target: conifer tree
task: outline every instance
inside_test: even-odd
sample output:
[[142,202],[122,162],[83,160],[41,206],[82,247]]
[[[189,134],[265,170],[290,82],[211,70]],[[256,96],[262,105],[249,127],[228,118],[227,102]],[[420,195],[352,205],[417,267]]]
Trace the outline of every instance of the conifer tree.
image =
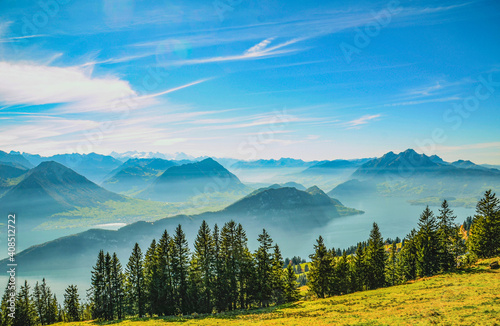
[[393,242],[390,248],[389,254],[387,258],[386,267],[386,279],[387,285],[392,286],[393,286],[399,283],[398,272],[397,253],[397,249],[396,242]]
[[166,229],[162,235],[157,246],[157,250],[158,264],[157,268],[160,279],[159,298],[159,302],[161,302],[160,309],[160,315],[173,315],[175,311],[173,289],[172,266],[172,246],[173,248],[172,240]]
[[419,230],[417,234],[417,262],[416,266],[417,276],[421,277],[434,275],[439,269],[439,255],[438,246],[437,227],[437,223],[433,213],[427,206],[421,215],[419,221]]
[[194,249],[191,266],[191,283],[196,282],[195,286],[198,290],[199,313],[212,313],[212,303],[213,299],[212,294],[214,283],[214,262],[215,258],[213,238],[210,228],[204,219],[195,240]]
[[9,299],[12,297],[10,296],[11,292],[9,289],[9,285],[8,283],[3,294],[0,309],[0,326],[11,326],[12,324],[13,318],[9,315],[11,312],[9,308],[10,306]]
[[188,313],[189,306],[188,289],[188,280],[189,258],[189,249],[187,240],[180,224],[176,228],[174,237],[171,243],[171,265],[173,284],[173,296],[177,314],[183,314]]
[[331,284],[333,277],[333,259],[332,252],[328,251],[321,236],[318,237],[317,242],[314,246],[315,251],[314,254],[310,255],[311,265],[308,276],[310,289],[317,297],[322,298],[330,294]]
[[105,270],[104,277],[105,281],[104,292],[104,319],[108,320],[112,320],[114,317],[113,294],[112,296],[112,260],[111,256],[108,251],[105,256]]
[[297,287],[297,281],[295,273],[293,270],[292,265],[289,263],[285,270],[285,285],[284,296],[285,302],[292,302],[298,300],[299,296],[299,291]]
[[438,227],[437,234],[438,238],[439,254],[439,259],[440,269],[443,271],[448,271],[456,267],[456,261],[457,257],[454,252],[453,247],[455,242],[457,232],[456,227],[454,223],[456,216],[453,215],[453,211],[449,207],[448,202],[444,200],[439,211],[441,213],[437,216],[438,222]]
[[247,242],[248,240],[245,232],[241,224],[238,224],[236,228],[236,242],[235,246],[237,265],[238,299],[241,310],[249,307],[251,298],[253,293],[255,274],[255,269],[253,257],[247,246]]
[[140,317],[144,316],[145,310],[144,277],[142,252],[137,242],[134,246],[132,253],[127,264],[125,272],[126,278],[126,288],[128,313],[131,315],[137,315]]
[[125,298],[124,287],[125,280],[121,264],[116,254],[117,253],[113,253],[111,265],[111,285],[112,305],[117,318],[121,320],[124,316],[124,302]]
[[105,266],[105,258],[104,251],[100,250],[97,260],[96,265],[93,267],[91,281],[91,291],[92,311],[93,318],[99,320],[105,318],[105,304],[106,298],[105,289],[106,285],[105,274],[106,273]]
[[352,267],[352,277],[351,282],[353,283],[351,287],[352,287],[353,291],[361,291],[367,286],[367,282],[368,272],[366,263],[365,246],[363,243],[358,243],[353,260]]
[[144,260],[144,280],[145,292],[146,310],[151,318],[154,314],[160,314],[160,302],[159,297],[160,281],[160,277],[158,269],[158,262],[156,241],[157,240],[153,239],[146,253]]
[[213,233],[214,249],[214,253],[215,259],[214,263],[215,267],[215,273],[214,296],[214,304],[218,312],[224,311],[226,308],[225,301],[225,287],[226,285],[224,271],[224,265],[222,256],[221,251],[221,245],[219,229],[217,224],[215,224]]
[[283,267],[283,260],[279,246],[275,243],[273,256],[272,261],[271,279],[272,295],[272,299],[275,304],[282,304],[285,299],[285,285],[286,287],[284,276]]
[[16,299],[16,308],[15,317],[12,323],[13,326],[35,326],[39,323],[35,306],[30,294],[30,288],[26,280],[21,287]]
[[236,244],[237,234],[237,226],[235,222],[231,220],[224,225],[221,232],[220,247],[220,253],[223,264],[223,272],[222,277],[224,281],[224,304],[226,310],[235,310],[238,299],[238,285],[237,281],[238,269],[238,260]]
[[272,247],[272,240],[270,236],[264,228],[263,231],[258,237],[259,246],[257,250],[255,255],[256,263],[256,284],[257,288],[256,297],[261,307],[268,307],[272,294],[271,282],[272,258],[270,251]]
[[67,320],[68,321],[80,321],[80,304],[78,290],[76,285],[71,285],[65,290],[64,299],[64,308]]
[[370,233],[366,253],[366,260],[368,268],[370,272],[370,276],[367,280],[367,284],[369,289],[374,289],[385,286],[385,265],[386,257],[383,238],[382,237],[377,224],[373,222],[373,227]]
[[401,250],[398,255],[398,273],[401,279],[401,282],[406,282],[415,279],[417,276],[417,231],[413,228],[410,233],[406,237],[403,241]]
[[484,196],[478,203],[476,207],[476,213],[469,234],[468,241],[468,245],[470,252],[479,258],[485,258],[492,257],[500,253],[500,201],[492,191],[486,191]]
[[350,268],[348,259],[346,251],[343,251],[343,255],[339,258],[337,263],[335,265],[334,277],[336,282],[337,286],[336,290],[337,294],[346,294],[351,292],[351,286],[350,288],[351,281]]

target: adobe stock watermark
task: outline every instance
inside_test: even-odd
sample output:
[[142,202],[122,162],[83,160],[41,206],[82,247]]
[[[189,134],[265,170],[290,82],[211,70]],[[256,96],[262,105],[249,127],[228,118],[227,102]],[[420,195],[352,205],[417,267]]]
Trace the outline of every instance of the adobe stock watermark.
[[339,46],[345,61],[349,65],[353,60],[353,55],[359,55],[362,51],[362,50],[369,46],[373,38],[378,36],[383,28],[389,25],[395,15],[399,14],[402,10],[399,0],[393,0],[388,3],[386,8],[378,12],[372,13],[373,21],[366,23],[362,28],[355,28],[355,35],[352,43],[342,42]]
[[243,1],[244,0],[214,0],[213,2],[213,6],[215,11],[219,18],[220,22],[223,22],[225,18],[224,14],[228,12],[234,10],[236,6],[240,5]]
[[[435,153],[437,146],[444,143],[448,138],[448,132],[458,130],[469,117],[481,107],[481,103],[491,98],[496,91],[500,88],[500,73],[494,75],[492,71],[487,75],[479,75],[478,82],[474,88],[472,94],[466,97],[460,102],[453,103],[450,108],[446,109],[443,113],[443,121],[449,127],[436,128],[431,132],[430,137],[422,139],[415,139],[416,150],[421,153]],[[410,157],[410,159],[403,161],[398,169],[398,178],[409,178],[416,172],[416,166],[420,165],[421,157]],[[395,184],[392,184],[391,181],[396,181],[397,177],[391,174],[386,174],[386,183],[391,190],[394,190]]]

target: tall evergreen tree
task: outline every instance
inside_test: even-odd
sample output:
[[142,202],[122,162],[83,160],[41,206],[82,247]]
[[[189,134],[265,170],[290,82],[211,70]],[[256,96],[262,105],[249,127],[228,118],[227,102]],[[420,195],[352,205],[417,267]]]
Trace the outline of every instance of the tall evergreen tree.
[[335,264],[334,277],[335,281],[337,285],[336,290],[337,294],[346,294],[351,292],[351,280],[350,267],[347,255],[347,251],[343,251],[343,255],[337,260],[339,261]]
[[369,271],[366,264],[365,245],[364,243],[358,243],[353,260],[352,267],[352,276],[351,280],[352,284],[351,288],[355,291],[360,291],[364,290],[367,285],[367,280]]
[[106,292],[105,294],[106,283],[105,276],[106,272],[105,263],[105,258],[104,251],[100,250],[97,260],[96,265],[93,267],[91,281],[91,292],[92,310],[93,318],[98,319],[105,319],[105,312]]
[[161,237],[157,246],[158,267],[158,272],[160,277],[159,300],[161,302],[160,311],[160,315],[173,315],[175,311],[173,289],[172,266],[172,246],[173,248],[172,240],[166,229]]
[[421,215],[419,221],[419,230],[417,234],[417,242],[416,240],[417,248],[417,276],[421,277],[434,275],[439,269],[439,255],[438,246],[437,223],[433,213],[427,206]]
[[310,255],[311,265],[308,276],[310,289],[317,297],[322,298],[330,294],[330,284],[333,278],[333,259],[332,252],[328,251],[321,236],[318,237],[317,242],[314,246],[315,254]]
[[238,291],[240,308],[245,309],[249,307],[255,287],[255,269],[253,256],[246,245],[248,240],[245,232],[241,224],[238,224],[236,231],[236,254],[238,267],[237,272]]
[[78,290],[76,285],[71,285],[65,290],[64,299],[64,308],[66,315],[67,321],[80,321],[80,302],[79,297]]
[[376,223],[373,223],[373,227],[370,233],[366,253],[366,260],[368,268],[370,272],[370,276],[367,281],[368,289],[374,289],[385,286],[385,266],[386,256],[383,239],[378,226]]
[[174,237],[171,246],[172,253],[171,262],[173,285],[173,292],[174,302],[176,306],[176,314],[183,314],[188,313],[189,306],[188,289],[188,280],[189,258],[189,249],[187,240],[180,224],[176,228]]
[[415,279],[417,276],[417,232],[414,228],[411,231],[403,241],[401,250],[398,255],[398,263],[397,267],[401,282],[406,282]]
[[112,305],[114,309],[115,314],[118,319],[122,319],[124,316],[124,305],[125,295],[124,291],[125,277],[123,273],[122,266],[116,254],[117,253],[113,253],[111,265],[111,285]]
[[478,203],[476,207],[476,214],[473,220],[468,239],[468,246],[471,253],[480,258],[486,258],[495,256],[500,253],[500,202],[495,193],[490,190],[486,191],[484,196]]
[[299,296],[299,291],[297,287],[297,281],[296,276],[291,264],[288,264],[285,271],[285,285],[284,296],[285,302],[292,302],[298,300]]
[[272,256],[270,252],[272,245],[272,240],[270,236],[264,228],[263,231],[258,237],[259,246],[257,250],[255,255],[256,263],[256,280],[257,290],[256,297],[261,307],[265,307],[269,306],[270,301],[272,294],[272,289],[270,279],[271,279],[272,261]]
[[37,314],[35,306],[30,294],[30,288],[26,280],[21,287],[16,299],[16,308],[15,317],[12,323],[13,326],[34,326],[38,325],[39,321],[37,317]]
[[392,286],[393,286],[399,283],[398,271],[397,252],[397,246],[395,241],[391,245],[388,257],[387,256],[386,269],[386,279],[387,285]]
[[225,298],[225,288],[226,284],[224,272],[224,264],[221,252],[221,245],[220,234],[219,229],[217,224],[215,224],[213,233],[214,249],[214,253],[215,259],[214,263],[215,267],[215,273],[214,296],[214,304],[218,312],[224,311],[226,309]]
[[114,317],[114,310],[112,290],[112,260],[111,256],[108,251],[105,256],[105,270],[104,277],[105,281],[104,292],[104,319],[108,320],[112,320]]
[[220,253],[223,264],[223,272],[222,277],[224,281],[224,305],[226,310],[235,310],[238,300],[238,285],[237,281],[238,271],[238,254],[236,246],[237,232],[237,224],[233,221],[228,221],[223,227],[221,232],[220,247]]
[[125,270],[126,280],[126,288],[128,312],[131,315],[137,315],[140,317],[144,316],[145,310],[144,277],[142,252],[137,242],[134,247]]
[[439,251],[439,259],[440,269],[443,271],[448,271],[456,267],[456,262],[457,256],[455,256],[454,247],[456,240],[457,231],[456,226],[454,223],[456,216],[453,215],[453,211],[449,207],[448,202],[444,200],[439,211],[441,213],[437,216],[438,222],[438,229],[437,231]]
[[285,299],[285,285],[286,287],[283,269],[283,260],[279,246],[275,243],[274,250],[272,261],[271,280],[272,295],[272,299],[275,304],[282,304]]
[[146,311],[151,317],[155,314],[160,314],[160,307],[161,303],[159,299],[160,281],[160,277],[159,273],[156,241],[157,240],[153,239],[150,246],[147,251],[144,260],[144,280],[146,303]]
[[9,285],[8,283],[3,294],[0,309],[0,326],[12,326],[13,318],[9,315],[11,312],[10,308],[9,310],[10,304],[9,300],[11,297],[11,290],[9,289]]
[[212,308],[213,297],[212,294],[215,276],[214,274],[215,270],[214,261],[215,261],[214,242],[210,228],[204,219],[195,240],[194,249],[191,265],[191,283],[196,282],[195,286],[198,290],[198,294],[199,312],[206,313],[212,313]]

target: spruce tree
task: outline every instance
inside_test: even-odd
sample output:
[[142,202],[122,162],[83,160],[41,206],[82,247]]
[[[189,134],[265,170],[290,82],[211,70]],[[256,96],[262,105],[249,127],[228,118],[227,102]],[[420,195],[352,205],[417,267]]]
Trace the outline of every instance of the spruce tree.
[[406,282],[415,279],[417,276],[417,232],[414,228],[411,231],[402,242],[402,247],[398,255],[398,275],[400,276],[401,282]]
[[433,213],[427,206],[421,215],[419,221],[419,230],[417,234],[416,245],[417,243],[417,264],[416,266],[417,276],[421,277],[434,275],[439,269],[439,255],[438,246],[437,223]]
[[104,300],[104,319],[109,320],[113,320],[114,316],[114,311],[112,291],[112,260],[111,256],[108,251],[105,256],[105,282],[104,293],[105,291]]
[[439,252],[439,259],[440,269],[445,272],[450,270],[456,267],[456,261],[457,257],[454,252],[453,247],[455,242],[457,232],[456,227],[454,223],[456,216],[453,215],[453,211],[449,207],[448,202],[444,200],[439,211],[441,213],[437,216],[438,222],[438,231],[437,229]]
[[78,290],[76,285],[71,285],[65,290],[64,299],[64,308],[67,320],[71,322],[74,321],[80,321],[80,304]]
[[172,246],[173,248],[172,240],[166,229],[162,235],[157,246],[157,255],[158,259],[157,266],[160,279],[159,297],[160,307],[160,315],[172,315],[175,313],[173,289],[172,268]]
[[223,271],[222,278],[224,281],[223,285],[224,291],[224,307],[228,310],[234,310],[238,301],[238,260],[236,244],[237,234],[237,226],[235,222],[231,220],[224,225],[221,232],[220,245],[220,253],[223,264]]
[[337,286],[336,290],[337,294],[346,294],[351,292],[351,279],[350,268],[348,259],[346,251],[343,251],[343,255],[339,258],[337,263],[335,265],[334,277],[336,282]]
[[105,258],[104,251],[100,250],[97,260],[96,265],[93,267],[91,281],[91,288],[92,314],[94,319],[100,320],[105,318],[105,306],[106,296],[105,289],[106,285],[105,280]]
[[286,287],[284,276],[283,267],[283,260],[279,246],[275,243],[274,250],[272,261],[271,279],[272,295],[272,301],[276,304],[282,304],[285,299],[285,285]]
[[213,233],[214,249],[214,253],[215,259],[214,263],[215,267],[215,273],[214,296],[214,304],[218,312],[223,312],[226,308],[225,301],[225,288],[226,284],[224,272],[224,264],[221,252],[221,245],[220,234],[219,229],[217,224],[215,224]]
[[147,251],[144,260],[144,289],[146,301],[146,310],[151,318],[154,314],[160,314],[160,304],[159,297],[160,281],[160,277],[158,269],[158,261],[156,243],[157,240],[153,239],[150,246]]
[[396,242],[393,242],[390,248],[389,254],[387,258],[386,267],[386,279],[387,285],[392,286],[393,286],[399,283],[398,271],[397,250]]
[[131,315],[137,315],[140,317],[144,316],[145,310],[144,277],[142,252],[138,243],[135,243],[132,253],[127,264],[125,272],[126,278],[126,289],[128,313]]
[[255,255],[256,263],[256,280],[257,290],[256,297],[261,307],[268,307],[269,305],[272,294],[271,280],[272,260],[272,256],[270,252],[272,245],[272,240],[270,236],[264,228],[263,231],[258,237],[259,246],[257,250]]
[[180,224],[176,228],[174,237],[171,246],[172,253],[171,262],[173,285],[173,292],[174,302],[176,309],[176,314],[184,314],[188,313],[189,306],[188,287],[189,252],[188,243],[184,233]]
[[124,316],[124,305],[125,295],[124,290],[125,276],[124,276],[121,264],[116,254],[117,253],[113,253],[111,267],[111,287],[112,303],[114,310],[117,319],[122,319]]
[[330,294],[331,282],[333,278],[333,259],[332,252],[327,250],[323,239],[320,235],[314,247],[314,254],[310,255],[311,265],[308,276],[310,289],[317,297],[322,298]]
[[9,289],[9,285],[8,283],[3,294],[2,298],[0,310],[0,326],[11,326],[13,321],[13,319],[9,314],[11,313],[9,300],[11,297],[11,290]]
[[500,253],[500,201],[492,191],[486,191],[484,196],[478,203],[476,207],[476,214],[473,220],[468,239],[468,245],[470,252],[479,258],[486,258],[495,256]]
[[292,302],[298,300],[299,296],[299,291],[297,287],[297,281],[296,276],[291,264],[288,264],[288,265],[285,271],[285,285],[284,296],[285,302]]
[[367,284],[369,289],[374,289],[385,286],[385,266],[386,256],[383,239],[378,226],[376,223],[373,223],[373,227],[370,233],[366,253],[366,260],[368,268],[370,275],[367,280]]
[[236,231],[236,241],[235,248],[238,268],[237,269],[238,273],[237,274],[238,292],[240,308],[245,309],[249,307],[254,292],[255,284],[255,269],[253,256],[246,245],[248,240],[245,232],[241,224],[238,224]]
[[195,282],[195,287],[197,288],[199,305],[198,310],[202,313],[212,313],[212,304],[213,298],[212,293],[214,284],[214,272],[215,268],[214,264],[215,258],[214,246],[212,234],[210,228],[204,219],[203,220],[194,243],[194,251],[191,263],[191,283]]
[[12,323],[13,326],[36,326],[39,322],[35,306],[30,294],[30,288],[26,280],[21,287],[16,299],[16,308],[15,317]]
[[351,288],[355,291],[360,291],[364,290],[367,285],[368,272],[368,268],[366,264],[365,246],[364,243],[358,243],[353,260],[352,267],[352,278],[351,280],[352,284]]

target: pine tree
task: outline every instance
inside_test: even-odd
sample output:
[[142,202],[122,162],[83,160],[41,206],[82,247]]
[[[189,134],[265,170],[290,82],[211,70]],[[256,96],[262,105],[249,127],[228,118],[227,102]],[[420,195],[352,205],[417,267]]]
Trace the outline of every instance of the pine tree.
[[272,301],[276,304],[282,304],[285,299],[285,285],[286,287],[284,276],[283,267],[283,259],[278,245],[276,244],[274,247],[274,251],[272,260],[271,279],[272,297]]
[[285,302],[292,302],[298,300],[299,296],[299,291],[297,287],[297,280],[291,264],[289,264],[286,269],[285,272],[285,283],[284,298]]
[[112,284],[112,260],[111,256],[108,251],[105,256],[105,270],[104,277],[105,281],[104,292],[104,319],[108,320],[112,320],[114,317],[112,289],[111,290]]
[[80,321],[80,304],[78,290],[76,285],[71,285],[65,290],[64,299],[64,308],[66,315],[67,321]]
[[258,236],[259,247],[256,252],[255,256],[256,260],[256,281],[257,289],[256,297],[261,307],[268,307],[272,294],[272,289],[270,280],[271,278],[272,261],[272,257],[270,251],[272,247],[272,240],[271,238],[265,229],[263,229],[263,233]]
[[125,277],[123,273],[121,264],[116,254],[117,253],[113,253],[111,265],[111,287],[112,303],[113,309],[118,319],[122,319],[124,316],[124,304],[125,296],[124,289]]
[[214,249],[214,253],[215,259],[214,263],[215,267],[215,273],[214,296],[214,304],[218,312],[224,311],[226,308],[225,301],[225,284],[226,286],[224,271],[224,264],[221,252],[221,245],[219,229],[217,224],[215,224],[213,233]]
[[155,314],[160,314],[159,288],[160,290],[160,277],[158,269],[157,254],[156,241],[157,240],[153,239],[150,246],[147,251],[144,260],[144,287],[146,306],[146,310],[151,317]]
[[172,268],[172,246],[173,248],[172,239],[166,230],[165,230],[157,245],[158,271],[160,278],[159,301],[161,303],[160,310],[161,315],[172,315],[175,313],[173,289]]
[[486,191],[484,196],[478,203],[476,207],[476,213],[469,234],[468,241],[468,245],[470,252],[479,258],[486,258],[495,256],[500,253],[500,201],[492,191]]
[[215,260],[214,245],[211,230],[205,220],[203,220],[195,240],[194,249],[194,253],[191,262],[191,271],[190,275],[192,279],[191,283],[196,282],[195,286],[198,290],[199,294],[198,298],[199,306],[199,312],[204,313],[212,313],[212,303],[213,299],[212,294],[214,279],[214,268],[215,270],[214,261]]
[[419,230],[417,234],[417,239],[416,243],[417,247],[417,262],[416,266],[417,270],[417,276],[421,277],[434,275],[439,269],[439,255],[438,246],[437,223],[433,213],[428,206],[421,215],[419,221]]
[[455,236],[457,232],[456,227],[454,223],[456,216],[453,215],[453,211],[449,207],[449,206],[446,200],[444,200],[441,206],[440,213],[437,218],[438,220],[438,230],[437,230],[439,250],[439,257],[440,269],[445,272],[450,270],[456,267],[456,261],[457,257],[453,251],[453,246],[455,242]]
[[364,290],[367,285],[368,272],[368,268],[366,264],[365,245],[364,243],[358,243],[353,260],[352,267],[352,277],[351,282],[353,283],[351,287],[354,291],[360,291]]
[[30,288],[27,281],[25,281],[24,285],[22,285],[16,299],[16,308],[15,317],[12,324],[14,326],[35,326],[39,323],[35,306],[30,294]]
[[310,289],[318,298],[324,298],[331,293],[331,286],[330,284],[333,278],[333,259],[332,252],[327,250],[322,237],[320,235],[314,247],[315,251],[314,254],[310,255],[311,265],[308,276]]
[[385,286],[385,265],[386,257],[383,238],[382,237],[377,224],[373,222],[373,227],[370,234],[370,239],[369,237],[366,253],[366,260],[368,268],[370,272],[370,276],[367,280],[367,284],[369,289],[374,289]]
[[189,306],[188,287],[189,252],[188,243],[184,233],[180,224],[176,228],[174,237],[171,246],[172,253],[171,262],[173,285],[173,291],[174,303],[176,306],[176,314],[183,314],[188,313]]
[[2,298],[0,310],[0,326],[11,326],[13,321],[13,319],[9,314],[11,313],[9,300],[11,299],[11,290],[9,289],[9,285],[8,283],[3,294]]
[[97,260],[96,265],[93,267],[91,281],[91,288],[92,314],[94,319],[100,320],[105,318],[105,308],[106,296],[105,289],[106,285],[105,280],[105,258],[104,251],[100,250]]
[[351,281],[350,268],[348,259],[346,251],[343,251],[343,255],[339,258],[337,263],[335,265],[334,277],[336,282],[337,286],[336,290],[337,294],[346,294],[351,292],[351,285],[350,287]]
[[398,274],[401,278],[401,282],[406,282],[415,279],[417,276],[417,232],[414,228],[411,231],[403,241],[401,250],[398,255],[398,266],[397,264]]
[[398,270],[397,253],[397,249],[396,242],[393,242],[390,248],[390,250],[389,254],[387,258],[386,267],[386,281],[389,286],[393,286],[399,283]]
[[125,270],[126,280],[126,288],[128,311],[130,315],[137,315],[140,317],[144,316],[145,309],[144,308],[145,304],[144,283],[143,259],[141,250],[137,242],[134,247]]
[[235,247],[238,268],[237,269],[237,275],[238,291],[240,308],[245,309],[249,307],[254,292],[255,278],[255,269],[253,256],[246,245],[248,240],[245,232],[241,224],[238,224],[236,231],[236,243]]
[[237,225],[233,220],[224,224],[221,232],[220,247],[220,253],[223,264],[222,278],[224,282],[223,286],[224,290],[224,305],[225,309],[230,310],[236,309],[238,298],[238,285],[237,281],[238,273],[238,255],[236,246],[237,230]]

